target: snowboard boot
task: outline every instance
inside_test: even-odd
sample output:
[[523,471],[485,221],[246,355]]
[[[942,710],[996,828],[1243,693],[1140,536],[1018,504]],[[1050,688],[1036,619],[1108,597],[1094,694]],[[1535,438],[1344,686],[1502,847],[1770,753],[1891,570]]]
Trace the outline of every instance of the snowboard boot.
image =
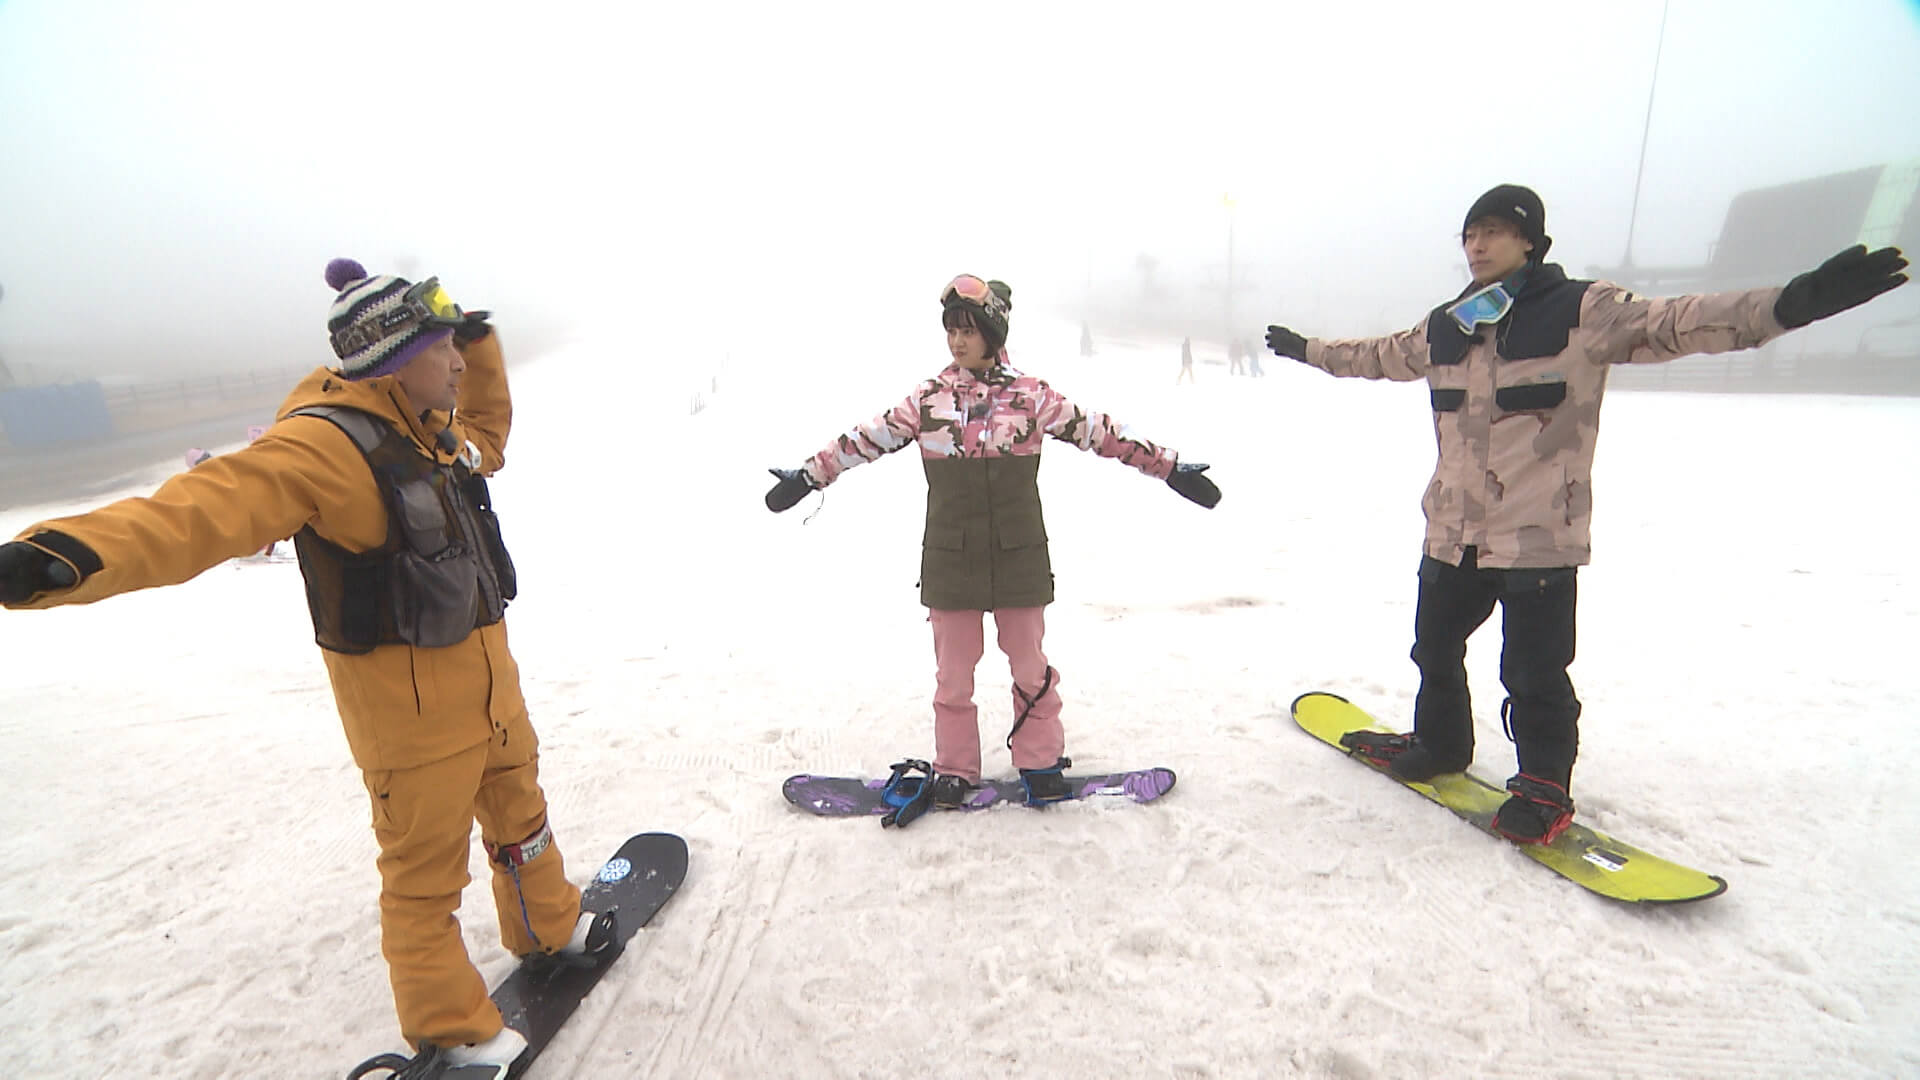
[[931,796],[933,804],[937,807],[948,809],[956,809],[964,807],[977,791],[979,786],[958,775],[941,773],[936,775],[932,783]]
[[527,1048],[527,1039],[510,1027],[503,1027],[499,1033],[484,1042],[440,1049],[438,1060],[444,1065],[443,1074],[465,1080],[505,1080],[513,1063]]
[[1377,766],[1382,767],[1404,782],[1424,783],[1442,774],[1463,772],[1471,763],[1471,754],[1441,754],[1411,734],[1392,734],[1367,730],[1355,730],[1340,736],[1340,744],[1356,755]]
[[1570,825],[1574,811],[1574,804],[1566,787],[1553,782],[1522,773],[1510,779],[1506,785],[1510,796],[1497,810],[1492,823],[1494,830],[1511,841],[1520,844],[1550,844]]
[[1062,757],[1051,767],[1044,769],[1019,769],[1020,775],[1026,795],[1026,805],[1039,806],[1072,798],[1072,786],[1064,775],[1064,769],[1071,765],[1071,759]]

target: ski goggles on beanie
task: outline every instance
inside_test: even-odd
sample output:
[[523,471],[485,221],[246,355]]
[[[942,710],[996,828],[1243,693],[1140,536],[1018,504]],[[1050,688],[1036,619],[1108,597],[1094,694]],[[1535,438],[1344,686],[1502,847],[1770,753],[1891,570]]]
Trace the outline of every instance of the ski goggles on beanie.
[[1010,309],[1005,300],[992,290],[987,282],[973,275],[962,274],[956,277],[942,290],[940,298],[943,309],[959,301],[981,308],[991,317],[1003,322],[1009,318]]
[[362,351],[387,338],[405,333],[425,324],[457,329],[464,322],[465,314],[434,276],[410,287],[396,304],[338,331],[332,338],[336,354],[343,357]]

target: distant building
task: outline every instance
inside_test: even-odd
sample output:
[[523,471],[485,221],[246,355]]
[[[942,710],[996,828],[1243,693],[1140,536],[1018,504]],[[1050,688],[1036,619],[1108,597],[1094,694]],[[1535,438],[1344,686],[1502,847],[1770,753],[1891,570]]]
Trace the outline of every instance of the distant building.
[[[1657,296],[1781,285],[1851,245],[1898,246],[1911,256],[1920,250],[1920,158],[1747,190],[1731,200],[1722,228],[1704,263],[1690,266],[1589,266],[1586,276],[1613,281],[1644,295]],[[1668,364],[1616,369],[1617,385],[1626,388],[1807,391],[1920,394],[1920,286],[1906,285],[1878,303],[1864,320],[1794,332],[1760,350],[1684,359]]]
[[1704,265],[1655,268],[1635,265],[1589,268],[1590,276],[1605,278],[1649,295],[1742,289],[1782,283],[1855,242],[1874,248],[1891,245],[1920,252],[1920,158],[1904,162],[1848,171],[1740,193],[1731,201],[1720,233]]

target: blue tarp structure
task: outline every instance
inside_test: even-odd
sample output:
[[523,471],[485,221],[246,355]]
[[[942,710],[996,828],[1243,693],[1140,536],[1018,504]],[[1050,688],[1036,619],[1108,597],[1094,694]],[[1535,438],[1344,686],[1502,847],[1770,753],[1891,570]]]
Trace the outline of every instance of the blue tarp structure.
[[99,382],[88,381],[65,384],[28,387],[0,391],[0,429],[13,448],[26,449],[110,438],[114,433],[114,424],[106,405],[103,388]]

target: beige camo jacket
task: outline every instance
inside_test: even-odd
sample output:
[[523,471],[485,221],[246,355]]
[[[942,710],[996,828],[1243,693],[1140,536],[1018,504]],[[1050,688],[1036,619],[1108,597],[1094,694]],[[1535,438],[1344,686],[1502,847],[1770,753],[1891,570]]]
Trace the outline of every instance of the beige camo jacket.
[[1785,332],[1772,314],[1779,288],[1648,299],[1608,282],[1592,282],[1579,301],[1578,318],[1559,353],[1514,361],[1498,355],[1501,337],[1487,326],[1457,364],[1431,364],[1427,328],[1432,315],[1408,331],[1371,339],[1308,339],[1306,363],[1338,376],[1404,381],[1429,380],[1439,460],[1423,498],[1426,555],[1458,566],[1468,545],[1478,547],[1478,565],[1496,568],[1574,567],[1590,562],[1591,479],[1601,404],[1611,364],[1665,362],[1686,355],[1754,348]]

